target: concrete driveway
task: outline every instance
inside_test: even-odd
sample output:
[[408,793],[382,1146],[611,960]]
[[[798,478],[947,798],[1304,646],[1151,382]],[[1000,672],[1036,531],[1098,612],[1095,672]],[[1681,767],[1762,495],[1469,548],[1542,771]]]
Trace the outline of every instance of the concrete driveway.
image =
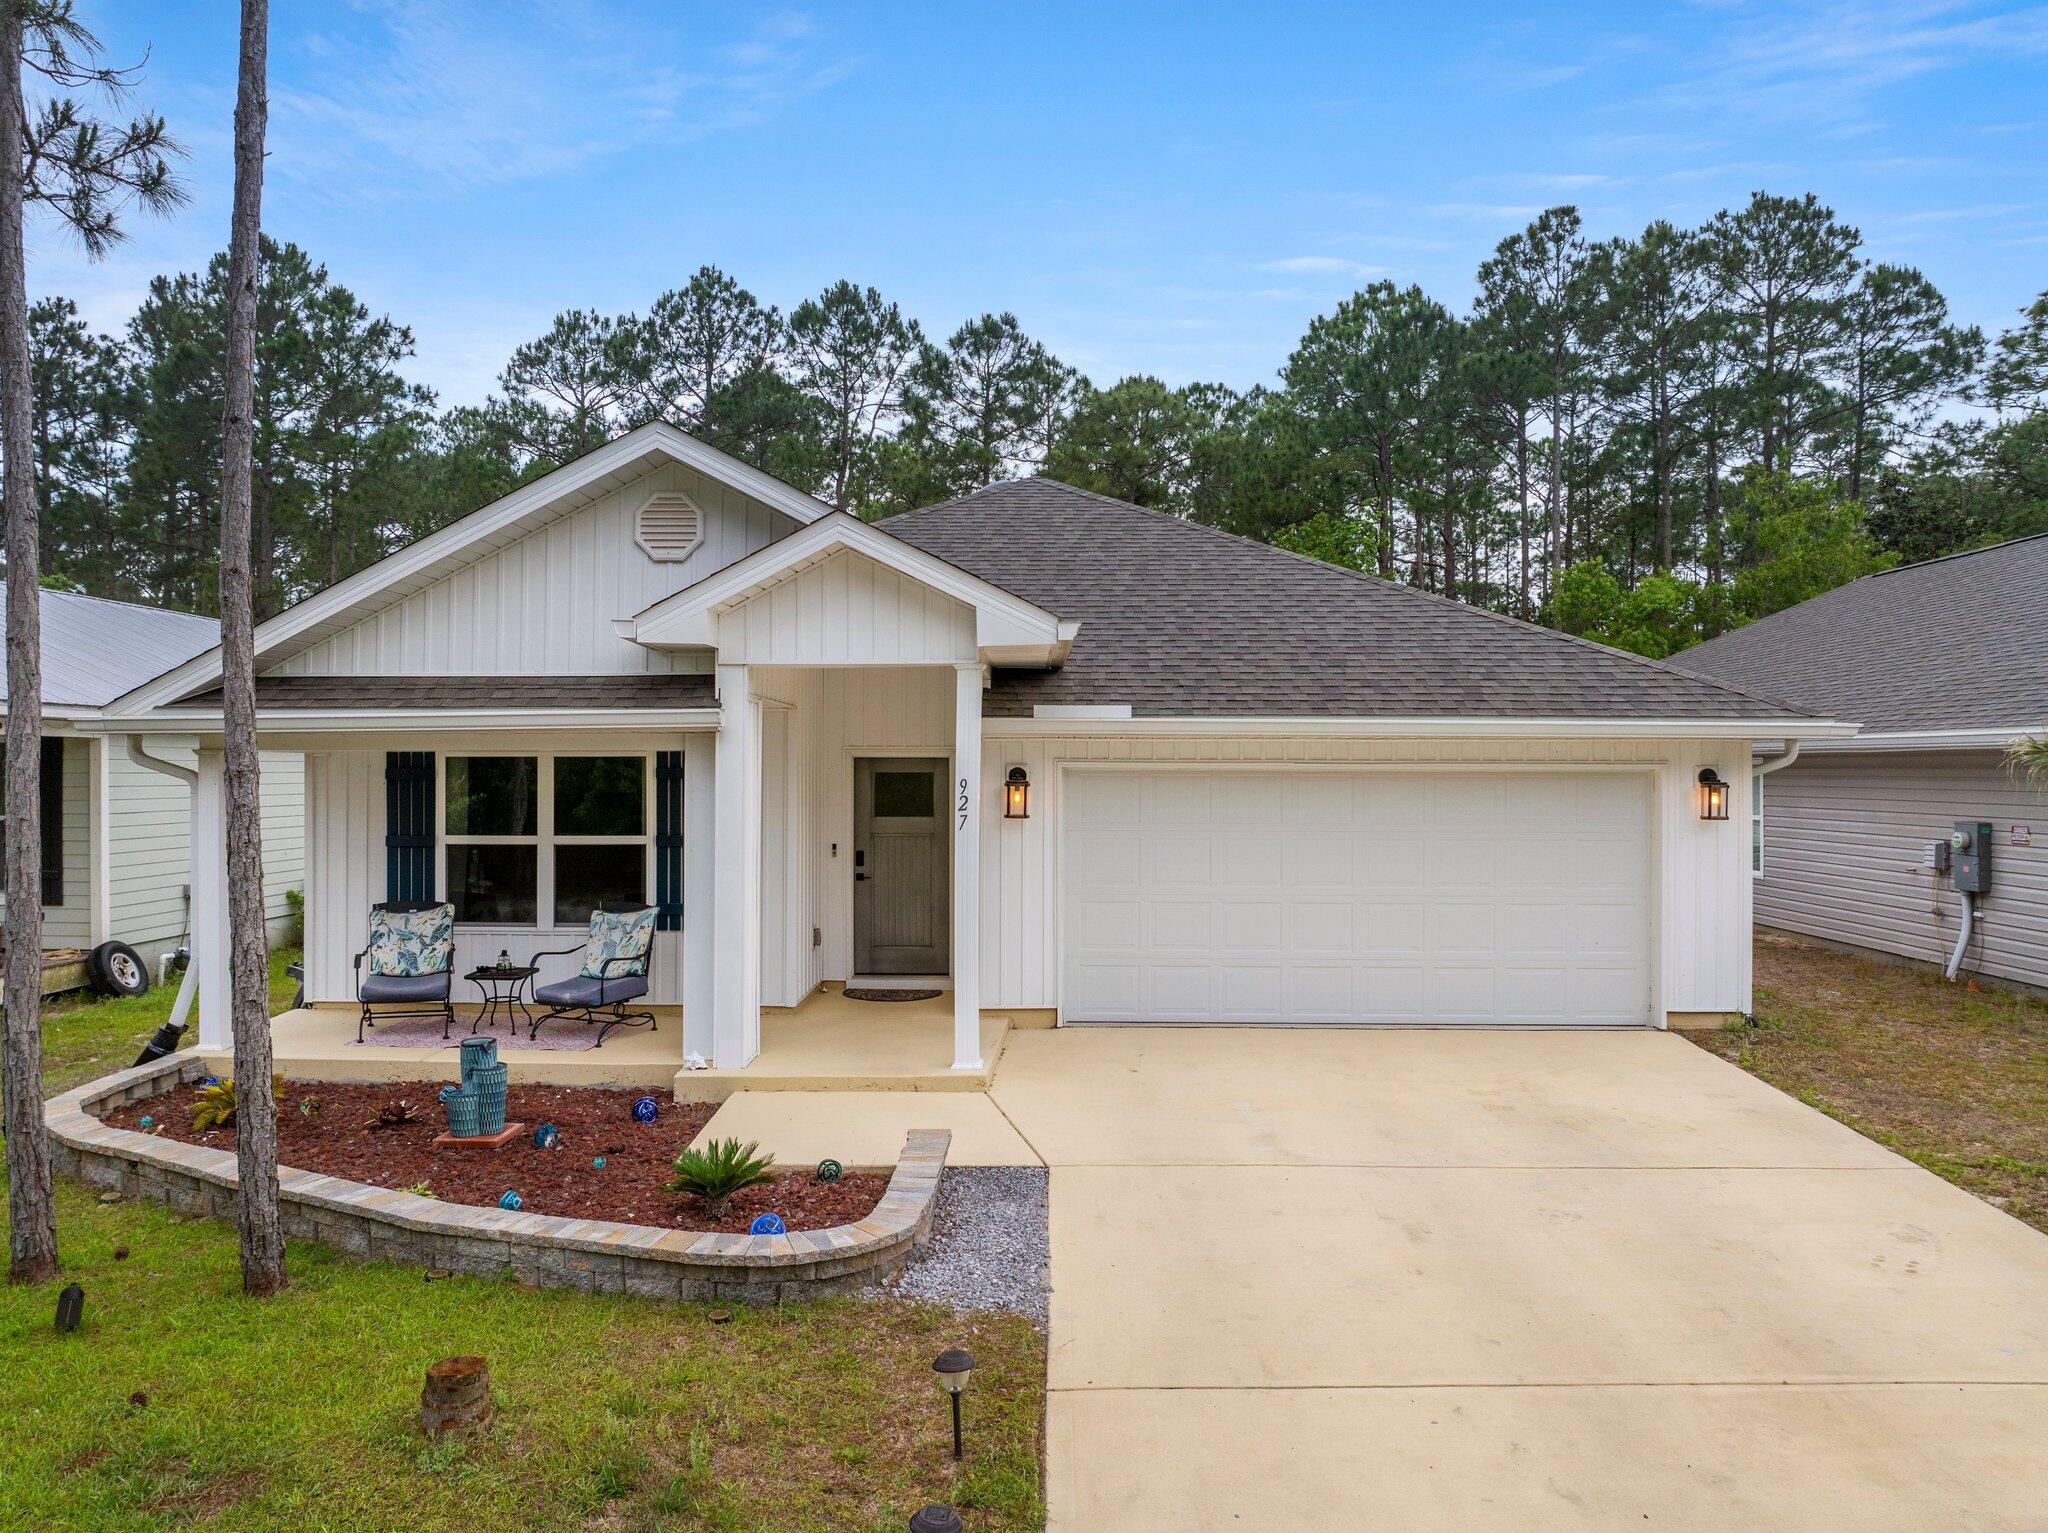
[[1053,1296],[1048,1434],[1051,1526],[1063,1532],[1230,1528],[2048,1527],[2048,1239],[1674,1036],[1655,1034],[1077,1029],[1014,1035],[990,1096],[1051,1173]]

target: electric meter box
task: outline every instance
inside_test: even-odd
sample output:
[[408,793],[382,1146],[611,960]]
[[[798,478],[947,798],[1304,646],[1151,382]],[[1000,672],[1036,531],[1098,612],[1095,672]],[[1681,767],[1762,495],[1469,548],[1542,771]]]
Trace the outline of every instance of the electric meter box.
[[1956,891],[1983,894],[1991,888],[1991,850],[1993,827],[1990,823],[1958,820],[1950,843],[1953,849],[1952,870],[1953,884]]

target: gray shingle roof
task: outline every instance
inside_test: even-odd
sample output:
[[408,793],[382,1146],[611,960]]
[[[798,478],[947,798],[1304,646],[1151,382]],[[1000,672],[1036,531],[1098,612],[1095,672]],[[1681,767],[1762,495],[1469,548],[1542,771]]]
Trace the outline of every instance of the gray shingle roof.
[[[652,673],[647,674],[586,676],[258,677],[257,702],[260,709],[329,709],[382,708],[515,709],[706,708],[715,706],[713,678],[704,674]],[[221,707],[221,690],[215,687],[181,700],[176,706],[213,709]]]
[[2048,533],[1867,576],[1672,657],[1672,667],[1785,696],[1795,703],[1878,732],[1967,728],[2033,728],[2048,720]]
[[1053,672],[998,671],[984,708],[990,717],[1029,716],[1038,704],[1130,704],[1136,716],[1358,717],[1457,716],[1695,719],[1800,717],[1786,706],[1591,643],[1042,478],[1001,484],[880,523],[891,534],[1082,626],[1066,665]]
[[[68,592],[43,590],[38,604],[41,630],[42,702],[51,706],[97,708],[219,643],[217,620],[187,613]],[[6,698],[4,669],[0,667],[0,706]],[[0,624],[4,624],[4,592],[0,592]]]

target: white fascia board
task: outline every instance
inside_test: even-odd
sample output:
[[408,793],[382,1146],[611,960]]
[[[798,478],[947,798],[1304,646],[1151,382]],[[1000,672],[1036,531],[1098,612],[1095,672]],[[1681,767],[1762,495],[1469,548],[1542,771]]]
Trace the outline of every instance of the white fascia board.
[[748,597],[762,586],[842,548],[862,555],[976,609],[978,645],[989,647],[1031,647],[1041,651],[1070,642],[1079,625],[1064,623],[1056,615],[843,512],[833,512],[800,531],[767,546],[642,610],[632,619],[634,640],[648,647],[707,647],[713,644],[713,620],[719,611]]
[[[539,510],[656,449],[677,462],[728,483],[806,526],[834,513],[821,502],[690,437],[666,423],[658,422],[631,431],[369,566],[258,626],[253,639],[258,659],[278,645],[339,616],[396,583],[427,572],[469,544],[515,525]],[[106,713],[120,715],[147,712],[220,678],[222,653],[218,645],[109,703]]]
[[986,736],[1078,735],[1307,736],[1380,737],[1490,737],[1714,739],[1820,739],[1854,734],[1856,726],[1832,721],[1628,719],[1452,717],[1298,718],[1271,717],[1085,718],[1040,716],[1031,718],[987,718],[983,727]]
[[[718,708],[684,709],[635,709],[388,709],[366,710],[284,709],[258,710],[258,730],[283,733],[454,732],[473,730],[646,730],[717,729],[722,716]],[[185,709],[104,720],[82,733],[213,734],[224,728],[221,712]]]
[[1841,752],[1865,752],[1976,749],[2007,749],[2017,742],[2037,734],[2048,733],[2048,724],[2034,729],[2007,726],[1915,731],[1861,732],[1847,739],[1821,739],[1813,741],[1811,749]]

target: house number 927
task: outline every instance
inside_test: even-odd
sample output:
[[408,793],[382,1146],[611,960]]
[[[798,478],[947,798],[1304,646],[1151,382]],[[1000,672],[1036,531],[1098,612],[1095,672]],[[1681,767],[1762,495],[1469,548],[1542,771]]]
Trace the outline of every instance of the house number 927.
[[959,781],[958,811],[960,828],[964,828],[967,822],[970,808],[968,785],[968,780],[964,777]]

